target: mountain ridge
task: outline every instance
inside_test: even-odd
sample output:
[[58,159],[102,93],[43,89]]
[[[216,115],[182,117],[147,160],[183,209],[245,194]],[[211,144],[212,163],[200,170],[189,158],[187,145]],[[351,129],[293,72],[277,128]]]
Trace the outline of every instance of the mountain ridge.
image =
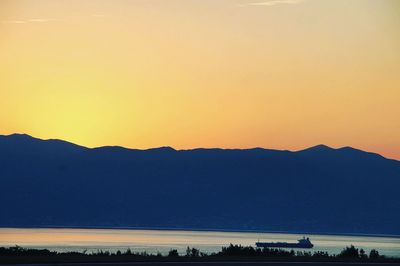
[[206,149],[176,150],[169,147],[141,150],[113,147],[88,148],[59,140],[41,140],[25,135],[14,135],[10,137],[0,136],[0,201],[5,207],[0,214],[0,226],[7,227],[53,226],[112,227],[180,228],[215,229],[332,233],[400,234],[400,199],[397,191],[400,186],[400,162],[384,158],[380,155],[346,147],[337,149],[319,145],[300,151],[284,151],[259,148],[249,149]]
[[0,138],[14,138],[19,139],[40,141],[49,142],[58,142],[72,145],[76,147],[84,148],[89,150],[110,149],[115,149],[133,151],[152,151],[156,150],[173,151],[193,151],[197,150],[218,151],[256,151],[258,150],[267,151],[288,152],[295,153],[313,151],[345,151],[354,151],[367,153],[372,155],[376,155],[388,160],[391,160],[400,162],[400,160],[395,159],[386,157],[378,153],[366,151],[349,146],[334,148],[324,144],[319,144],[306,148],[298,150],[287,150],[273,149],[261,147],[237,148],[202,148],[202,147],[186,149],[176,149],[170,146],[165,146],[150,148],[141,149],[135,148],[126,147],[117,145],[109,145],[93,147],[92,148],[61,139],[43,139],[31,136],[31,135],[23,133],[11,133],[13,134],[4,135],[0,134]]

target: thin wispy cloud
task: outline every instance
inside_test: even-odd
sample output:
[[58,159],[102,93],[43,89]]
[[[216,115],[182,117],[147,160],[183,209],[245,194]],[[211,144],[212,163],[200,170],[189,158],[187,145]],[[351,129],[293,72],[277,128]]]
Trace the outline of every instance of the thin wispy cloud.
[[49,18],[31,18],[33,19],[17,20],[3,20],[2,23],[7,24],[18,24],[35,23],[42,23],[54,21],[57,21],[57,19]]
[[21,20],[3,20],[2,23],[7,24],[23,24],[27,23],[27,21]]
[[[65,21],[61,19],[51,18],[32,18],[30,19],[22,19],[8,20],[4,20],[0,21],[1,23],[8,24],[19,24],[38,23],[42,23],[60,21]],[[95,14],[97,13],[93,14],[87,15],[93,18],[105,18],[110,17],[110,15],[104,14]]]
[[255,2],[239,4],[238,6],[242,7],[251,6],[270,6],[283,5],[298,4],[304,2],[304,0],[271,0],[269,1]]
[[48,19],[36,18],[34,19],[29,19],[28,22],[36,22],[40,23],[53,21],[57,21],[57,19],[50,19],[52,18]]

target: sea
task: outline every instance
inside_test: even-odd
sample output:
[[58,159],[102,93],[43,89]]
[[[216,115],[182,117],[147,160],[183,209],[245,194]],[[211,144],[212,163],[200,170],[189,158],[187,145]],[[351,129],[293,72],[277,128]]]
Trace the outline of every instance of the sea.
[[345,235],[303,234],[281,233],[249,232],[194,231],[184,230],[150,230],[128,229],[96,229],[38,228],[0,228],[0,247],[8,247],[16,245],[27,248],[47,249],[61,252],[72,251],[87,252],[108,251],[113,252],[130,250],[134,252],[145,252],[153,254],[166,254],[172,249],[177,249],[180,254],[185,254],[187,246],[196,248],[207,254],[220,251],[222,247],[232,244],[247,246],[255,246],[256,241],[275,242],[295,242],[304,236],[309,237],[315,247],[305,251],[325,251],[331,254],[338,254],[347,246],[353,245],[357,248],[363,248],[368,254],[371,249],[377,249],[380,254],[392,257],[400,257],[400,236]]

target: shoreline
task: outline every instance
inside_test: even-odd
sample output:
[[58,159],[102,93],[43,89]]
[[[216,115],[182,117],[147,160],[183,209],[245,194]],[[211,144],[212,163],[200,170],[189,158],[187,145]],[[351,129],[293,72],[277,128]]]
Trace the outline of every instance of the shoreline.
[[55,263],[59,266],[59,263],[163,263],[167,264],[174,263],[182,264],[193,263],[203,263],[224,264],[228,262],[232,264],[239,263],[246,265],[253,262],[260,263],[276,262],[283,263],[309,263],[313,264],[324,263],[347,263],[351,264],[358,263],[366,264],[375,263],[400,263],[400,257],[389,257],[382,255],[377,251],[373,250],[368,254],[360,251],[353,246],[344,248],[340,254],[331,254],[327,252],[313,251],[303,251],[297,252],[280,249],[263,249],[230,244],[232,245],[221,248],[221,251],[210,254],[204,253],[197,249],[188,247],[185,254],[179,254],[176,249],[171,249],[167,254],[163,255],[160,253],[133,252],[129,250],[122,252],[119,250],[115,252],[104,251],[97,251],[96,253],[78,252],[63,252],[51,251],[47,249],[29,249],[20,247],[0,248],[0,264],[5,263]]
[[305,232],[276,231],[256,230],[251,230],[229,229],[197,228],[180,228],[158,227],[118,227],[96,226],[60,226],[48,225],[44,226],[32,226],[28,227],[20,226],[0,226],[0,229],[71,229],[94,230],[128,230],[135,231],[133,230],[152,231],[162,231],[199,232],[210,232],[233,233],[248,233],[277,234],[304,235],[316,236],[314,235],[327,236],[343,236],[366,237],[389,238],[399,238],[400,240],[400,235],[380,234],[374,234],[352,233],[340,233],[318,232]]

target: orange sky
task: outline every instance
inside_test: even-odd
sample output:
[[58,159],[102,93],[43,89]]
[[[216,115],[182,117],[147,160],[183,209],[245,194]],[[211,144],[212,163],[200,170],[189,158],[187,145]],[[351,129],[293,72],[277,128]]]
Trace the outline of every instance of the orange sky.
[[120,145],[135,148],[170,146],[177,148],[210,147],[262,147],[294,150],[322,143],[335,147],[351,146],[379,153],[391,158],[400,158],[400,4],[397,0],[136,0],[2,0],[0,4],[0,134],[21,132],[42,138],[60,138],[87,146]]

